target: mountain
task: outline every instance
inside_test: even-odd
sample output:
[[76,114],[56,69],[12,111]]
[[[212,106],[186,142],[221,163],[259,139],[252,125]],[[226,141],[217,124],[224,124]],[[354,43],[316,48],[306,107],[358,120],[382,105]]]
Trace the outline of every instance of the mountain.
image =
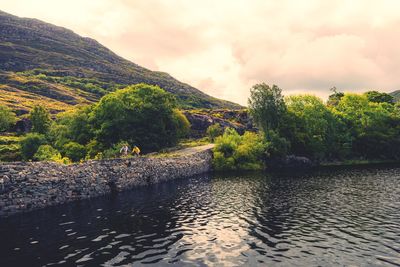
[[92,103],[107,93],[131,84],[142,83],[157,85],[176,96],[181,107],[186,108],[223,108],[236,109],[242,107],[237,104],[212,97],[185,83],[180,82],[167,73],[148,70],[119,56],[93,39],[79,36],[70,30],[34,19],[22,18],[0,11],[0,102],[24,113],[34,104],[40,102],[45,102],[53,112],[64,110],[76,104]]
[[396,91],[389,93],[392,97],[393,96],[396,102],[400,102],[400,90],[396,90]]

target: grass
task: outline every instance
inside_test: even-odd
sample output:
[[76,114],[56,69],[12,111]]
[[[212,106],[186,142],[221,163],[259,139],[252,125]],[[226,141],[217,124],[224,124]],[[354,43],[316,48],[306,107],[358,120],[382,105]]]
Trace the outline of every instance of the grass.
[[19,142],[21,138],[22,137],[14,136],[0,136],[0,161],[16,161],[21,160],[20,147]]

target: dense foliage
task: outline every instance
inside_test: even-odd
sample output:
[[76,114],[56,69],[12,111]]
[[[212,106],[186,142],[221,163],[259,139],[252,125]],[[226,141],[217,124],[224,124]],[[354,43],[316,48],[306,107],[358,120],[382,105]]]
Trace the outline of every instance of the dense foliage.
[[45,145],[47,142],[46,138],[44,135],[37,133],[29,133],[20,141],[21,151],[22,156],[24,160],[30,160],[34,158],[34,156],[37,152],[40,146]]
[[[388,94],[371,91],[361,94],[340,93],[335,91],[325,105],[322,100],[312,95],[300,95],[287,97],[284,102],[284,113],[277,123],[275,118],[271,119],[271,115],[263,115],[254,119],[262,130],[269,120],[276,126],[275,133],[282,138],[286,139],[290,147],[288,153],[307,157],[317,161],[355,159],[387,159],[396,160],[400,159],[400,152],[397,148],[400,144],[400,119],[399,106],[393,102],[393,98]],[[277,101],[281,101],[281,95],[271,88],[267,88],[264,97],[269,97],[276,94]],[[263,108],[256,107],[252,114],[260,114]],[[250,101],[254,102],[252,94]]]
[[37,105],[35,106],[34,106],[29,115],[29,118],[32,123],[32,131],[35,132],[42,134],[46,134],[49,130],[52,121],[51,120],[50,115],[46,108],[42,106]]
[[263,83],[252,87],[249,102],[249,111],[261,134],[247,133],[241,136],[229,128],[221,137],[216,138],[216,146],[214,150],[214,168],[227,170],[240,169],[256,169],[276,163],[280,164],[291,155],[306,157],[315,162],[327,161],[364,160],[400,160],[400,105],[395,103],[392,96],[375,91],[369,91],[363,94],[354,94],[338,92],[336,88],[332,88],[333,93],[329,98],[326,104],[318,97],[311,95],[296,95],[284,98],[279,87],[275,85],[271,87]]
[[185,116],[175,109],[176,105],[175,98],[171,95],[158,87],[140,84],[139,85],[131,86],[105,96],[100,101],[93,109],[91,113],[91,120],[93,124],[95,139],[108,148],[121,141],[125,141],[132,145],[136,144],[140,145],[143,151],[154,151],[164,147],[175,145],[179,138],[183,137],[189,128],[189,124]]
[[271,87],[264,83],[260,84],[257,84],[252,87],[250,91],[251,95],[248,102],[249,107],[249,111],[255,122],[266,135],[269,136],[271,131],[276,131],[281,124],[283,115],[286,113],[286,108],[285,104],[284,99],[281,93],[281,90],[278,86],[274,85]]
[[10,128],[16,121],[16,116],[8,107],[1,105],[0,106],[0,132],[6,131],[10,129]]
[[106,95],[97,104],[90,106],[77,107],[76,109],[58,114],[56,121],[51,121],[49,111],[37,105],[29,115],[33,125],[32,132],[26,135],[20,142],[22,157],[26,160],[44,160],[64,162],[78,162],[84,159],[114,157],[120,155],[120,148],[125,144],[131,147],[137,144],[143,152],[155,151],[165,147],[176,145],[179,139],[186,136],[190,126],[188,120],[176,107],[176,102],[173,96],[158,87],[144,84],[138,84]]
[[213,164],[216,170],[233,170],[237,169],[248,170],[263,169],[263,164],[262,160],[267,147],[267,143],[263,142],[264,138],[261,134],[247,132],[241,136],[233,129],[227,128],[222,136],[217,137],[215,141]]

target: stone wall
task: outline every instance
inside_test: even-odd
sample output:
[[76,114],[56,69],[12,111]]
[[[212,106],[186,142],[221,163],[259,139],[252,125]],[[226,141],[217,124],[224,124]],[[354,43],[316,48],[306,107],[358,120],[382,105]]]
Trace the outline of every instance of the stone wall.
[[142,157],[138,158],[88,161],[82,164],[62,165],[50,162],[21,162],[0,164],[0,216],[5,216],[23,211],[27,211],[80,199],[86,199],[139,186],[151,184],[173,179],[187,177],[206,172],[211,171],[211,151],[208,149],[191,154],[172,158],[152,158]]

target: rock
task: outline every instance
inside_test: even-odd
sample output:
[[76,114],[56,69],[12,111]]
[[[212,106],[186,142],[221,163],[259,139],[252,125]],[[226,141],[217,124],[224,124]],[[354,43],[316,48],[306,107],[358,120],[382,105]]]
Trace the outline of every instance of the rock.
[[313,167],[314,165],[312,161],[306,157],[297,156],[293,155],[289,155],[282,159],[278,159],[268,160],[267,163],[267,168],[272,169],[307,169]]
[[[238,133],[243,134],[247,130],[254,131],[253,124],[248,116],[246,111],[228,110],[214,110],[216,111],[202,111],[202,113],[196,113],[187,111],[183,113],[187,118],[191,124],[191,132],[190,137],[197,138],[205,136],[208,127],[216,123],[220,124],[222,128],[234,128]],[[209,114],[205,113],[209,112]]]
[[32,123],[28,118],[24,118],[18,121],[17,121],[13,128],[10,130],[13,132],[22,133],[26,133],[30,131],[32,127]]

